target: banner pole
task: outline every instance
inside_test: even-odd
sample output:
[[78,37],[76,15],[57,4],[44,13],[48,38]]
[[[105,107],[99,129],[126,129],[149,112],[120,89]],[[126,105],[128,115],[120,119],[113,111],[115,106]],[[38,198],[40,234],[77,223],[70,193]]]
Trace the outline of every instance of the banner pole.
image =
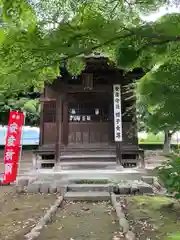
[[[9,112],[8,121],[6,131],[5,138],[4,151],[3,158],[4,168],[3,181],[1,182],[4,182],[6,174],[5,176],[5,169],[6,171],[5,167],[6,163],[5,162],[5,151],[7,142],[8,134],[8,130],[10,118],[9,115],[10,117],[10,112],[12,111],[10,107]],[[8,185],[10,184],[9,182]]]
[[25,122],[26,114],[27,113],[23,112],[24,116],[24,122],[22,127],[22,131],[20,143],[20,150],[19,159],[18,170],[17,177],[18,177],[20,173],[20,169],[22,158],[22,154],[23,140],[24,130]]

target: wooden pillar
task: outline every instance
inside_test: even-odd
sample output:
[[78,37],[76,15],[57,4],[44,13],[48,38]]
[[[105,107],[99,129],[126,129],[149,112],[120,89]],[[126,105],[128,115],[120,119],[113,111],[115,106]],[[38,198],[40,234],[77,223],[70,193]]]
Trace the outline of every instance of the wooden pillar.
[[122,165],[122,156],[121,152],[122,150],[122,146],[121,142],[116,142],[116,161],[117,165]]
[[68,125],[69,120],[68,107],[68,95],[66,94],[64,98],[63,105],[63,142],[65,146],[68,145],[69,128],[69,123]]
[[40,115],[40,145],[41,147],[44,143],[44,117],[43,108],[44,102],[39,103],[41,104]]
[[141,150],[139,154],[139,158],[138,161],[139,159],[139,164],[140,168],[145,169],[145,163],[144,150]]
[[57,95],[56,102],[56,150],[55,148],[56,154],[55,153],[56,157],[56,161],[58,162],[60,159],[60,150],[62,129],[62,97],[59,95]]
[[44,92],[41,97],[40,100],[40,145],[41,147],[44,143],[44,102],[42,101],[42,97],[44,97],[45,93],[45,89]]

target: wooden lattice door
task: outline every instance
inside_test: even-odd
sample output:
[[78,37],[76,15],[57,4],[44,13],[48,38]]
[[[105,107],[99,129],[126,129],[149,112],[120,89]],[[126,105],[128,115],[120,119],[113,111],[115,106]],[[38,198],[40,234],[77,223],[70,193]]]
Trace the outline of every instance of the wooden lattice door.
[[95,93],[87,93],[83,94],[78,93],[70,99],[68,106],[69,131],[68,143],[79,144],[102,143],[109,142],[111,134],[110,134],[112,126],[112,122],[110,116],[110,104],[107,97],[106,102],[102,97]]

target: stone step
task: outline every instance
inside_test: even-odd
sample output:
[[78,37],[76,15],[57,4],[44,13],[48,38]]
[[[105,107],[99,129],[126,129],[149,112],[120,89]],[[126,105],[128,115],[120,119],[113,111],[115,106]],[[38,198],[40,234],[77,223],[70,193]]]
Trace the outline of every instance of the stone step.
[[100,192],[109,192],[110,186],[109,184],[70,184],[69,186],[68,184],[67,191],[70,192],[97,192],[95,191]]
[[101,184],[108,184],[109,181],[108,177],[102,176],[85,176],[81,175],[80,177],[80,174],[77,178],[77,176],[72,177],[74,176],[69,176],[67,179],[70,185],[73,184],[73,185],[76,184],[76,185],[78,184],[79,185],[83,183],[84,184],[95,182],[95,184],[97,185],[96,183]]
[[96,191],[98,192],[66,192],[64,196],[64,200],[77,201],[106,201],[110,200],[110,196],[109,192],[102,192]]

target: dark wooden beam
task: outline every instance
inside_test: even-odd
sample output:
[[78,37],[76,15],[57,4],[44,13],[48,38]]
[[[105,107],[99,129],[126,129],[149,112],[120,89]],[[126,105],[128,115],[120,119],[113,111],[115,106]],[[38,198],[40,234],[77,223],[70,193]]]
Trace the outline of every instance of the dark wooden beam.
[[108,85],[96,85],[92,90],[88,90],[86,89],[85,91],[83,85],[68,85],[67,88],[67,92],[69,93],[80,92],[78,93],[83,92],[94,92],[96,93],[101,92],[108,93],[106,92],[111,92],[112,90],[110,86]]
[[[41,105],[40,114],[40,145],[41,147],[44,143],[44,106],[43,102],[39,103],[41,104],[40,107]],[[45,88],[42,94],[42,97],[44,97],[45,93]]]
[[58,95],[57,94],[56,103],[56,161],[58,162],[60,159],[60,151],[61,139],[62,123],[62,96]]
[[62,129],[63,133],[63,143],[65,146],[68,145],[69,128],[68,120],[69,122],[68,116],[69,118],[68,109],[68,102],[67,93],[63,101],[63,121],[62,125],[63,131]]
[[44,142],[44,113],[43,110],[44,112],[43,108],[43,106],[44,108],[43,103],[41,103],[40,118],[40,145],[42,146]]

